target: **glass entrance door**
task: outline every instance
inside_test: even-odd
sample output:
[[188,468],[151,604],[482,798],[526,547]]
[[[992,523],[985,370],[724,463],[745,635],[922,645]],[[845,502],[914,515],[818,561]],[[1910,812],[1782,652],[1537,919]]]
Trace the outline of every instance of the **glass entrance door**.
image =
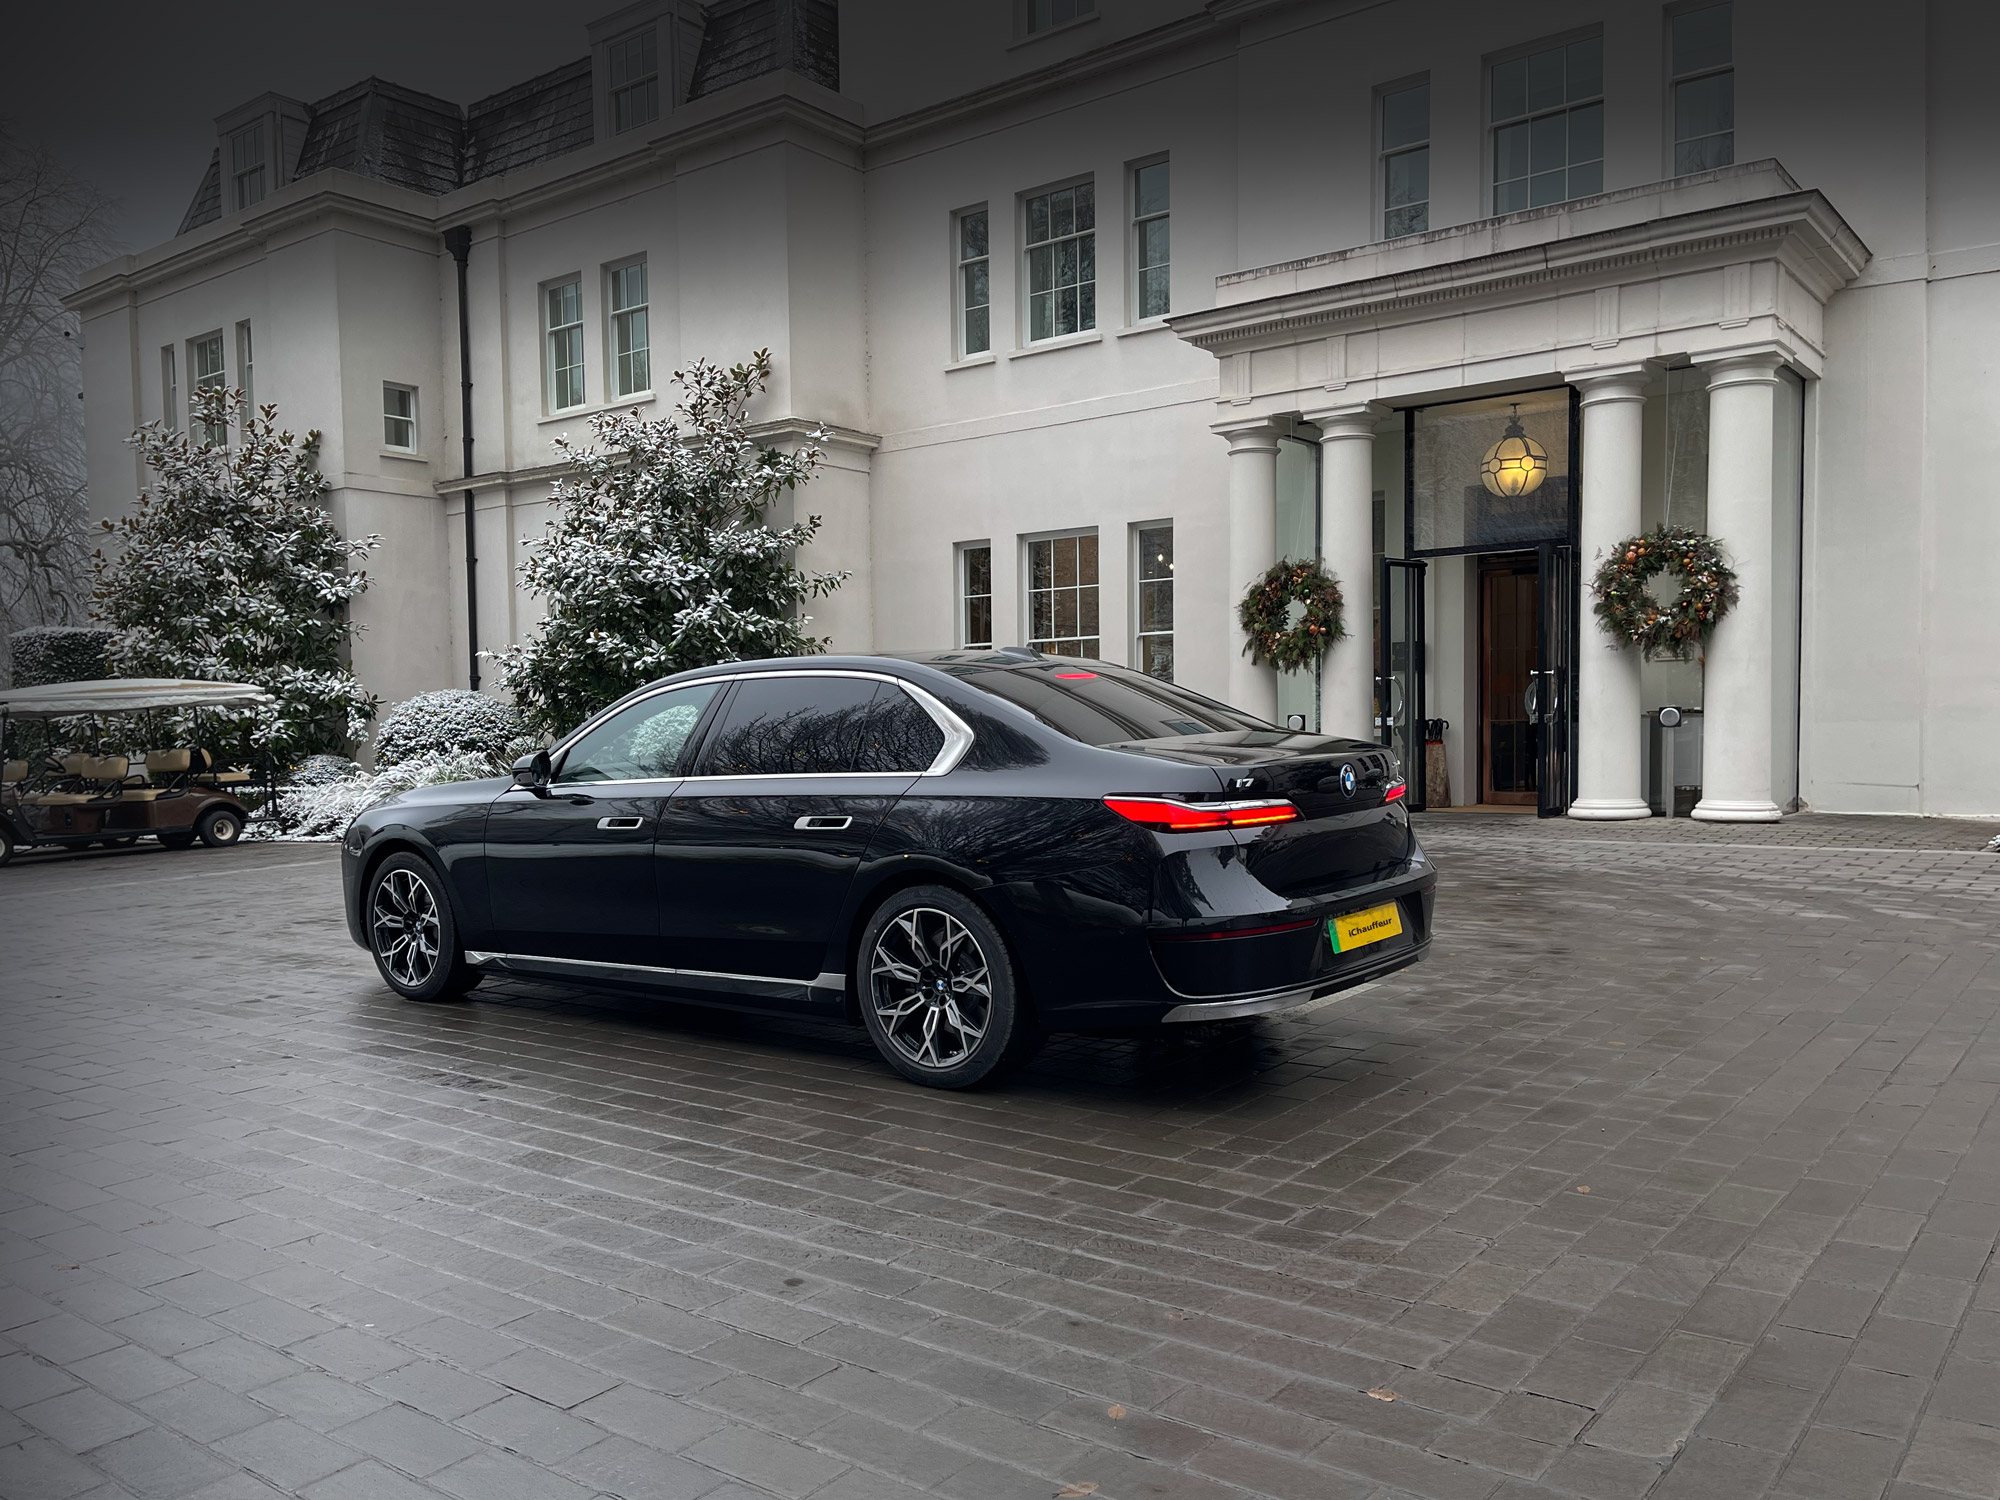
[[1540,584],[1538,660],[1536,699],[1538,771],[1538,815],[1546,817],[1566,814],[1574,792],[1575,757],[1576,637],[1579,602],[1574,548],[1566,543],[1545,543],[1536,550]]
[[1537,744],[1541,718],[1541,581],[1535,553],[1512,553],[1479,558],[1479,800],[1485,806],[1538,806],[1540,761]]
[[1427,807],[1425,748],[1423,739],[1425,662],[1424,639],[1426,562],[1419,559],[1384,558],[1381,584],[1382,615],[1378,640],[1377,721],[1381,739],[1399,759],[1409,786],[1408,799],[1412,811]]

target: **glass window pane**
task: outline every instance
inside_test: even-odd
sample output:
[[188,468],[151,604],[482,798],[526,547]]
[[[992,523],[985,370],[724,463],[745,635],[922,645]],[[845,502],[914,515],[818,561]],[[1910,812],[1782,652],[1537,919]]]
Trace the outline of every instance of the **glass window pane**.
[[1094,532],[1075,538],[1078,550],[1078,575],[1080,583],[1093,586],[1099,582],[1098,565],[1098,536]]
[[1565,99],[1563,75],[1564,51],[1560,47],[1529,55],[1527,59],[1527,108],[1530,113],[1562,105]]
[[992,644],[991,599],[981,598],[968,601],[966,639],[963,644],[973,646]]
[[[1099,595],[1097,587],[1086,587],[1078,591],[1079,634],[1095,637],[1099,629],[1098,605]],[[1089,654],[1096,655],[1097,648],[1093,641],[1087,648]]]
[[1030,543],[1030,567],[1031,589],[1045,589],[1052,587],[1054,582],[1054,542],[1046,540]]
[[1073,191],[1075,224],[1077,232],[1094,229],[1094,186],[1089,183],[1079,184]]
[[1135,213],[1140,217],[1167,212],[1169,207],[1169,163],[1162,162],[1138,169],[1135,175]]
[[1566,49],[1566,98],[1569,102],[1597,98],[1602,92],[1602,37],[1590,37],[1570,44]]
[[1049,236],[1050,209],[1048,195],[1042,195],[1029,200],[1027,206],[1027,242],[1033,244],[1046,240]]
[[1530,172],[1541,173],[1564,167],[1567,161],[1566,141],[1567,136],[1565,115],[1555,114],[1533,120],[1528,127],[1530,134]]
[[1056,247],[1055,274],[1055,284],[1064,287],[1074,286],[1078,280],[1078,241],[1074,238],[1058,242]]
[[1590,105],[1568,112],[1568,162],[1574,164],[1601,159],[1603,152],[1603,105]]
[[1560,170],[1539,174],[1529,180],[1529,207],[1539,207],[1562,202],[1569,196],[1566,172]]
[[1526,58],[1517,58],[1493,66],[1491,78],[1492,98],[1492,118],[1496,121],[1511,119],[1526,112]]
[[703,710],[719,690],[719,685],[697,684],[646,699],[617,714],[582,737],[565,753],[557,776],[564,782],[670,778],[676,774],[680,755]]
[[1733,163],[1733,131],[1676,144],[1676,174],[1683,174],[1711,170]]
[[989,263],[983,259],[964,267],[965,299],[968,308],[985,308],[990,301]]
[[1066,236],[1074,232],[1074,193],[1069,189],[1050,195],[1050,232],[1055,237]]
[[1733,129],[1733,73],[1721,73],[1677,85],[1674,92],[1676,140],[1686,140]]
[[[1166,266],[1145,268],[1141,273],[1139,316],[1145,318],[1166,316],[1171,310],[1170,273]],[[1092,311],[1094,327],[1094,300]]]
[[966,315],[964,353],[969,355],[986,352],[990,347],[990,309],[984,306],[968,310]]
[[991,595],[991,547],[977,547],[965,549],[966,588],[969,595]]
[[1053,609],[1053,634],[1058,637],[1074,637],[1079,634],[1078,627],[1077,591],[1073,589],[1059,589],[1051,596]]
[[1073,537],[1055,539],[1048,544],[1051,550],[1053,571],[1052,582],[1056,588],[1074,587],[1077,583],[1077,539]]
[[1054,277],[1054,251],[1050,246],[1044,245],[1029,251],[1029,280],[1031,292],[1044,292],[1052,286]]
[[1383,100],[1383,148],[1389,149],[1427,140],[1429,133],[1429,87],[1427,83],[1386,95]]
[[[1139,262],[1142,267],[1164,266],[1169,260],[1169,231],[1171,222],[1170,218],[1163,217],[1148,221],[1140,226]],[[1094,272],[1094,256],[1092,268]]]
[[830,774],[859,770],[862,738],[879,684],[867,679],[831,677],[769,677],[740,682],[722,720],[701,751],[698,775]]
[[1528,205],[1528,183],[1526,178],[1519,178],[1512,181],[1496,185],[1495,194],[1495,213],[1504,214],[1525,209]]
[[1594,195],[1603,191],[1602,162],[1598,161],[1580,164],[1570,168],[1568,174],[1567,196],[1572,200]]
[[1722,4],[1682,14],[1673,20],[1673,72],[1678,75],[1726,65],[1731,62],[1731,6]]
[[1502,127],[1495,134],[1496,181],[1525,177],[1530,169],[1529,154],[1530,128],[1526,123]]
[[1384,233],[1386,238],[1425,232],[1428,226],[1427,202],[1391,209],[1385,215]]
[[920,773],[934,763],[944,746],[944,736],[934,720],[903,689],[887,684],[878,684],[876,694],[864,719],[856,769],[867,772],[900,772]]
[[1141,580],[1154,580],[1171,579],[1173,575],[1172,554],[1173,536],[1172,527],[1160,527],[1141,530],[1139,538],[1139,565]]
[[1046,640],[1052,635],[1053,595],[1047,592],[1030,592],[1031,635],[1035,640]]
[[1078,246],[1078,280],[1084,282],[1095,281],[1095,244],[1094,233],[1081,235],[1074,243]]
[[1078,308],[1077,293],[1075,287],[1061,288],[1055,295],[1055,315],[1056,331],[1060,336],[1078,332]]
[[1055,314],[1054,293],[1039,293],[1031,298],[1030,311],[1030,339],[1042,339],[1053,336]]
[[1385,164],[1385,193],[1387,206],[1396,207],[1428,200],[1428,147],[1396,154],[1388,158]]
[[1078,289],[1077,296],[1078,301],[1076,331],[1087,331],[1095,328],[1094,283],[1086,282]]
[[985,256],[988,252],[988,214],[983,210],[962,216],[960,221],[961,233],[961,259],[967,259]]

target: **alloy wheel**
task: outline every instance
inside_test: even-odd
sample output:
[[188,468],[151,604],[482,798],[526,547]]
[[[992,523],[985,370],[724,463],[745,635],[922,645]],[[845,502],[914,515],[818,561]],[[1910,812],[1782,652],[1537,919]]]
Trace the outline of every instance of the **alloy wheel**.
[[870,963],[871,1000],[885,1036],[902,1057],[923,1068],[946,1069],[964,1061],[981,1043],[991,1016],[991,977],[984,952],[966,924],[948,912],[932,907],[914,907],[895,916],[877,937]]
[[378,883],[372,904],[371,930],[375,948],[390,977],[400,985],[414,990],[428,981],[438,965],[443,936],[436,899],[429,885],[409,869],[393,869]]

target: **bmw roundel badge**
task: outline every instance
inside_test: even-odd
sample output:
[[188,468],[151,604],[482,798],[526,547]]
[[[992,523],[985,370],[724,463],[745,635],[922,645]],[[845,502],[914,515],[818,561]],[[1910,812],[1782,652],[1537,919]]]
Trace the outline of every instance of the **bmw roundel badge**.
[[1357,786],[1357,778],[1356,773],[1352,765],[1342,765],[1339,774],[1339,782],[1342,792],[1346,797],[1351,798],[1356,794]]

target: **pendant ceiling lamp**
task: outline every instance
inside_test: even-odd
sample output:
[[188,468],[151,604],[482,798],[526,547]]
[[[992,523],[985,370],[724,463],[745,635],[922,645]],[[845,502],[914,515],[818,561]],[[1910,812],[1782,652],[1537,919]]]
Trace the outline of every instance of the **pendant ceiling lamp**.
[[1485,452],[1480,469],[1480,477],[1485,488],[1493,495],[1510,498],[1530,494],[1540,487],[1548,473],[1547,451],[1523,431],[1516,406],[1501,439]]

